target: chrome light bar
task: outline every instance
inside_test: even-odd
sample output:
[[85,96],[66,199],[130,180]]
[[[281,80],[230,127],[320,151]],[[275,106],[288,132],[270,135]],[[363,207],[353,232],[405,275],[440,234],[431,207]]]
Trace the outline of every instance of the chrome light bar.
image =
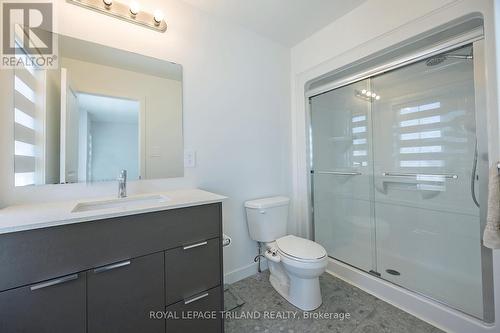
[[89,9],[93,10],[136,24],[161,32],[165,32],[167,29],[167,24],[163,17],[163,14],[159,11],[152,13],[141,10],[139,4],[133,1],[130,6],[115,0],[67,0],[67,2]]

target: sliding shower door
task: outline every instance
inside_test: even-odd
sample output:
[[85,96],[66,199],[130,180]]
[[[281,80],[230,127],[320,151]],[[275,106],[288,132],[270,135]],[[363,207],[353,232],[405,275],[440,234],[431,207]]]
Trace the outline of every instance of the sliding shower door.
[[357,97],[355,92],[368,91],[370,82],[366,80],[328,92],[311,99],[312,117],[312,131],[314,174],[313,180],[314,194],[314,213],[315,239],[324,246],[331,256],[367,271],[374,270],[374,231],[372,170],[370,102]]
[[481,264],[481,250],[479,209],[474,200],[474,195],[478,193],[475,183],[476,129],[473,61],[466,56],[473,54],[470,46],[449,53],[464,56],[459,58],[439,56],[372,78],[372,90],[382,97],[372,102],[374,150],[375,199],[378,271],[383,278],[446,303],[475,316],[482,317],[483,306]]
[[478,142],[476,132],[476,107],[474,66],[472,44],[452,51],[311,97],[311,132],[313,172],[312,183],[315,240],[324,246],[331,257],[371,273],[405,288],[422,294],[478,318],[483,318],[483,288],[480,210],[479,203],[485,194],[484,179],[484,159],[478,158]]

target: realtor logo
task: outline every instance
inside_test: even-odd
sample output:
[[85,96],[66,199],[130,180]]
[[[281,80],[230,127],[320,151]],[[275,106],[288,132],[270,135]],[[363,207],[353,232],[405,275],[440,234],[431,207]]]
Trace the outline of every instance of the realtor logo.
[[53,4],[50,2],[20,2],[2,1],[2,51],[1,68],[8,68],[29,67],[48,68],[54,68],[57,57],[54,53],[53,15]]

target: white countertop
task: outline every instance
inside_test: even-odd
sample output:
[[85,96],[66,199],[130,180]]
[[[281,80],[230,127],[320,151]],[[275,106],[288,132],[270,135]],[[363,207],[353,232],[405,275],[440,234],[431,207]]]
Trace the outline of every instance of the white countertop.
[[10,206],[0,210],[0,234],[43,228],[98,220],[115,217],[131,215],[199,205],[221,202],[228,198],[226,197],[198,189],[190,189],[188,190],[179,190],[164,192],[159,192],[136,195],[131,195],[126,199],[146,197],[153,195],[161,195],[169,199],[164,202],[159,202],[133,206],[125,208],[110,208],[91,211],[79,212],[72,212],[77,204],[100,201],[113,200],[117,197],[106,197],[40,204],[20,205]]

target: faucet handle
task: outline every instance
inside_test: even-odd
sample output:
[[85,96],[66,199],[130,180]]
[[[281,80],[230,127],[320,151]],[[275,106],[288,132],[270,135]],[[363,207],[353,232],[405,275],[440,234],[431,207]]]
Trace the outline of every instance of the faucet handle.
[[117,180],[118,180],[118,197],[121,198],[125,198],[127,195],[127,172],[126,170],[122,170]]
[[118,177],[118,180],[125,181],[127,180],[127,170],[124,169],[123,171],[122,169]]

